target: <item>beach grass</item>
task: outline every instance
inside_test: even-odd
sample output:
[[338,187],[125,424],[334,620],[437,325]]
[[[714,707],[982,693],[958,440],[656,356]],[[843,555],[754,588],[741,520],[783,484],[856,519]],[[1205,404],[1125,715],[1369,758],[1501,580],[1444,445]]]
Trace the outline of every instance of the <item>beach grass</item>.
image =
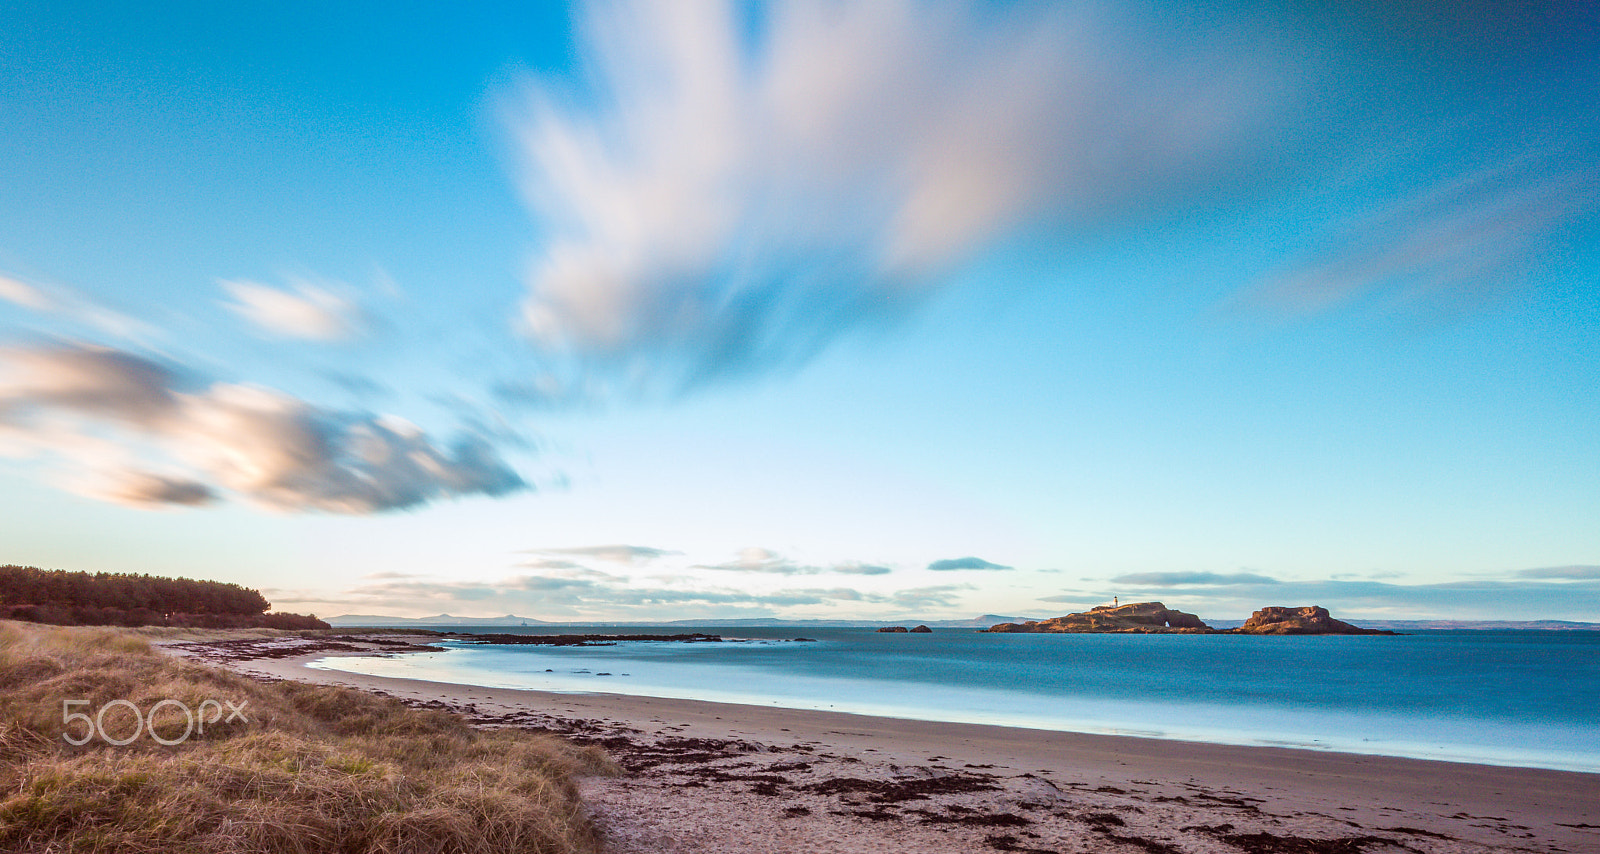
[[[408,708],[397,701],[349,689],[289,682],[265,683],[161,654],[150,646],[148,632],[0,622],[0,846],[0,850],[50,852],[461,852],[596,852],[600,844],[573,782],[576,775],[614,772],[614,765],[602,752],[531,732],[476,730],[455,714]],[[63,723],[69,699],[92,720],[104,707],[103,728],[113,741],[126,739],[138,726],[124,700],[147,717],[149,728],[121,747],[96,736],[80,747],[66,742],[93,732],[83,719]],[[156,740],[179,741],[207,700],[205,729],[170,747]]]

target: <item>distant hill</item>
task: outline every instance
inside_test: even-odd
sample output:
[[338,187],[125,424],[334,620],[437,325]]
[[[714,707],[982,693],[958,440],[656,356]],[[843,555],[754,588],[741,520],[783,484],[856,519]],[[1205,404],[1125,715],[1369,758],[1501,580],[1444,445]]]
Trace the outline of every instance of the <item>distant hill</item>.
[[909,618],[896,620],[788,620],[775,618],[697,619],[662,621],[574,621],[553,622],[509,614],[498,617],[466,617],[441,614],[428,617],[410,618],[375,615],[341,615],[326,619],[331,626],[342,628],[369,627],[481,626],[690,626],[713,627],[795,627],[799,628],[864,627],[921,624],[934,628],[985,628],[996,623],[1021,621],[1026,618],[986,614],[971,619],[953,620],[914,620]]

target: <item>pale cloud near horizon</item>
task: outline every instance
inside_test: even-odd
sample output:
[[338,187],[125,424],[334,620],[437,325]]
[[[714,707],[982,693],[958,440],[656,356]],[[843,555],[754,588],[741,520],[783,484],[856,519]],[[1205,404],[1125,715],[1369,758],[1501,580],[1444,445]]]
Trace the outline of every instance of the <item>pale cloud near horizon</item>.
[[366,323],[363,313],[353,299],[335,292],[332,286],[314,283],[303,279],[291,279],[290,288],[280,288],[245,280],[223,280],[218,283],[233,301],[224,304],[228,309],[249,322],[261,331],[273,336],[325,342],[345,341],[356,337],[365,331]]
[[647,563],[664,557],[682,554],[676,551],[652,547],[621,544],[557,548],[531,549],[527,553],[546,555],[567,555],[592,558],[614,563],[627,564]]
[[740,551],[735,559],[716,564],[697,564],[689,568],[728,572],[786,575],[813,575],[827,572],[866,576],[886,575],[892,572],[892,568],[855,561],[848,561],[825,566],[806,565],[791,560],[776,552],[761,547],[748,547]]
[[959,558],[938,560],[932,562],[927,566],[927,570],[936,571],[981,570],[989,571],[1010,570],[1014,567],[995,563],[973,556],[968,556]]
[[68,488],[137,508],[204,504],[227,492],[271,510],[363,514],[416,506],[439,498],[479,494],[494,496],[529,488],[484,439],[464,433],[448,446],[441,446],[414,425],[396,417],[327,410],[268,388],[219,382],[207,385],[168,366],[128,352],[85,344],[0,349],[0,434],[13,454],[50,456],[66,464]]
[[1255,573],[1242,573],[1223,574],[1208,572],[1147,572],[1122,575],[1110,579],[1111,583],[1126,584],[1136,586],[1164,586],[1213,585],[1278,584],[1279,580]]
[[694,579],[682,579],[685,583],[641,587],[621,578],[576,577],[572,574],[512,576],[496,582],[403,580],[366,584],[345,590],[336,600],[308,600],[354,608],[383,608],[429,612],[443,608],[483,611],[482,602],[493,601],[492,611],[523,611],[525,616],[621,619],[658,615],[660,608],[678,609],[687,608],[710,609],[724,616],[731,610],[743,615],[771,616],[782,610],[797,608],[881,608],[891,610],[890,619],[920,610],[953,608],[973,586],[963,584],[935,585],[884,592],[865,591],[847,587],[786,588],[764,592],[720,586],[690,586]]
[[1547,567],[1521,570],[1516,574],[1520,577],[1541,579],[1600,580],[1600,566],[1594,565],[1568,565],[1570,566]]
[[1023,6],[1001,19],[974,5],[776,3],[752,8],[721,2],[661,4],[628,2],[588,6],[578,41],[594,92],[581,108],[553,80],[530,80],[503,100],[523,193],[544,234],[544,248],[530,260],[521,325],[547,351],[641,373],[673,371],[663,382],[678,387],[797,366],[850,330],[902,316],[939,286],[950,268],[1027,221],[1051,220],[1088,227],[1145,206],[1166,207],[1179,198],[1238,189],[1239,171],[1268,147],[1275,114],[1291,88],[1269,53],[1240,50],[1221,31],[1181,43],[1147,37],[1160,25],[1100,7]]
[[893,572],[892,568],[881,565],[864,563],[856,561],[850,561],[830,566],[831,571],[842,574],[847,574],[869,576],[885,575]]

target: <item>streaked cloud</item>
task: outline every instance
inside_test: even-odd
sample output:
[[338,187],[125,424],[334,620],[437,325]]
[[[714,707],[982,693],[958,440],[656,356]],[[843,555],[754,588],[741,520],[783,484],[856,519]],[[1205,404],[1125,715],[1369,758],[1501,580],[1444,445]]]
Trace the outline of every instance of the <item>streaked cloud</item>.
[[836,573],[869,576],[873,576],[890,574],[893,570],[889,567],[885,566],[855,562],[847,562],[831,566],[832,571]]
[[0,274],[0,300],[4,300],[25,308],[37,311],[48,311],[54,303],[39,289],[23,281]]
[[698,564],[691,568],[730,572],[785,575],[812,575],[828,572],[851,575],[870,576],[884,575],[892,572],[892,568],[855,561],[848,561],[825,566],[808,565],[793,561],[776,552],[761,547],[749,547],[740,551],[736,559],[717,564]]
[[69,482],[80,491],[136,507],[203,503],[226,491],[270,509],[361,514],[412,507],[441,498],[470,495],[500,495],[528,487],[483,438],[464,432],[448,445],[439,444],[414,425],[395,416],[328,410],[270,389],[227,383],[206,384],[176,367],[119,350],[75,344],[0,350],[0,433],[12,448],[53,456],[69,465]]
[[286,289],[243,280],[218,282],[233,301],[223,304],[231,311],[248,321],[261,331],[273,336],[329,342],[352,339],[365,330],[365,320],[359,307],[351,298],[337,294],[331,287],[295,278]]
[[99,303],[74,289],[59,284],[25,280],[21,277],[0,273],[0,300],[40,314],[59,318],[77,326],[117,338],[132,341],[149,341],[160,337],[158,331],[152,326]]
[[928,565],[927,569],[935,571],[980,570],[1010,570],[1014,567],[994,563],[974,556],[967,557],[939,560],[933,562]]
[[210,503],[218,497],[210,486],[197,480],[180,477],[173,477],[131,469],[114,473],[105,478],[102,492],[104,497],[119,504],[148,507],[167,506],[196,506]]
[[1078,604],[1087,608],[1095,604],[1100,604],[1100,600],[1092,595],[1067,593],[1048,596],[1038,597],[1036,601],[1052,603]]
[[732,572],[788,575],[804,574],[816,574],[822,571],[819,567],[802,565],[794,562],[773,551],[757,547],[750,547],[741,550],[734,560],[716,564],[698,564],[692,568]]
[[1600,566],[1590,565],[1571,565],[1569,566],[1547,567],[1522,570],[1516,574],[1523,578],[1586,580],[1600,580]]
[[1243,298],[1248,304],[1293,315],[1315,314],[1369,298],[1383,300],[1388,306],[1427,310],[1470,308],[1520,286],[1559,245],[1562,231],[1584,216],[1600,211],[1600,169],[1591,165],[1594,151],[1576,153],[1577,167],[1571,166],[1572,153],[1536,155],[1444,179],[1388,206],[1363,216],[1293,267],[1274,275]]
[[565,559],[540,557],[520,562],[519,566],[532,569],[552,570],[583,569],[583,564]]
[[793,608],[853,608],[894,618],[912,611],[954,608],[973,587],[965,584],[935,585],[888,592],[865,591],[850,587],[818,587],[786,588],[763,592],[720,586],[663,585],[639,586],[620,578],[573,577],[565,574],[542,574],[512,577],[498,582],[397,580],[365,584],[343,591],[340,604],[353,608],[421,611],[454,610],[483,611],[487,606],[475,604],[491,600],[496,614],[510,610],[537,617],[579,617],[604,614],[607,619],[631,619],[665,615],[683,617],[685,609],[711,615],[774,615]]
[[566,555],[591,558],[614,563],[631,564],[648,562],[664,557],[681,554],[680,552],[652,547],[617,544],[579,547],[529,550],[533,553],[549,555]]
[[1243,573],[1221,574],[1209,572],[1147,572],[1123,575],[1110,579],[1112,583],[1125,584],[1137,586],[1157,586],[1161,587],[1203,585],[1219,586],[1224,585],[1258,585],[1279,583],[1277,579],[1254,573]]
[[521,322],[529,338],[547,352],[671,388],[796,367],[842,335],[905,315],[941,286],[946,272],[1026,222],[1086,229],[1247,186],[1252,163],[1271,148],[1275,117],[1289,87],[1273,52],[1240,49],[1240,31],[1187,21],[1205,34],[1181,41],[1154,37],[1170,26],[1098,6],[1017,5],[1000,17],[976,4],[778,2],[771,4],[621,2],[588,6],[578,46],[589,74],[584,99],[564,97],[574,81],[530,80],[503,100],[523,194],[546,240],[529,264]]

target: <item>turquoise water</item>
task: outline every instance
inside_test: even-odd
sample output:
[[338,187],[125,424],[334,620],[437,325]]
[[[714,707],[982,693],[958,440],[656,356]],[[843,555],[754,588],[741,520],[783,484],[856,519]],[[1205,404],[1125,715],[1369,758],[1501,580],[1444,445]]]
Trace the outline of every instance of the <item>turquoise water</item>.
[[793,642],[796,629],[599,627],[473,628],[461,631],[552,633],[674,633],[702,631],[744,641],[719,643],[628,643],[604,647],[494,646],[441,642],[440,651],[385,658],[327,658],[312,665],[328,669],[462,684],[566,692],[596,692],[691,699],[1234,744],[1269,745],[1600,772],[1600,632],[1440,631],[1393,637],[1267,637],[1184,635],[994,635],[947,629],[931,635],[879,634],[869,629],[806,629],[816,643]]

